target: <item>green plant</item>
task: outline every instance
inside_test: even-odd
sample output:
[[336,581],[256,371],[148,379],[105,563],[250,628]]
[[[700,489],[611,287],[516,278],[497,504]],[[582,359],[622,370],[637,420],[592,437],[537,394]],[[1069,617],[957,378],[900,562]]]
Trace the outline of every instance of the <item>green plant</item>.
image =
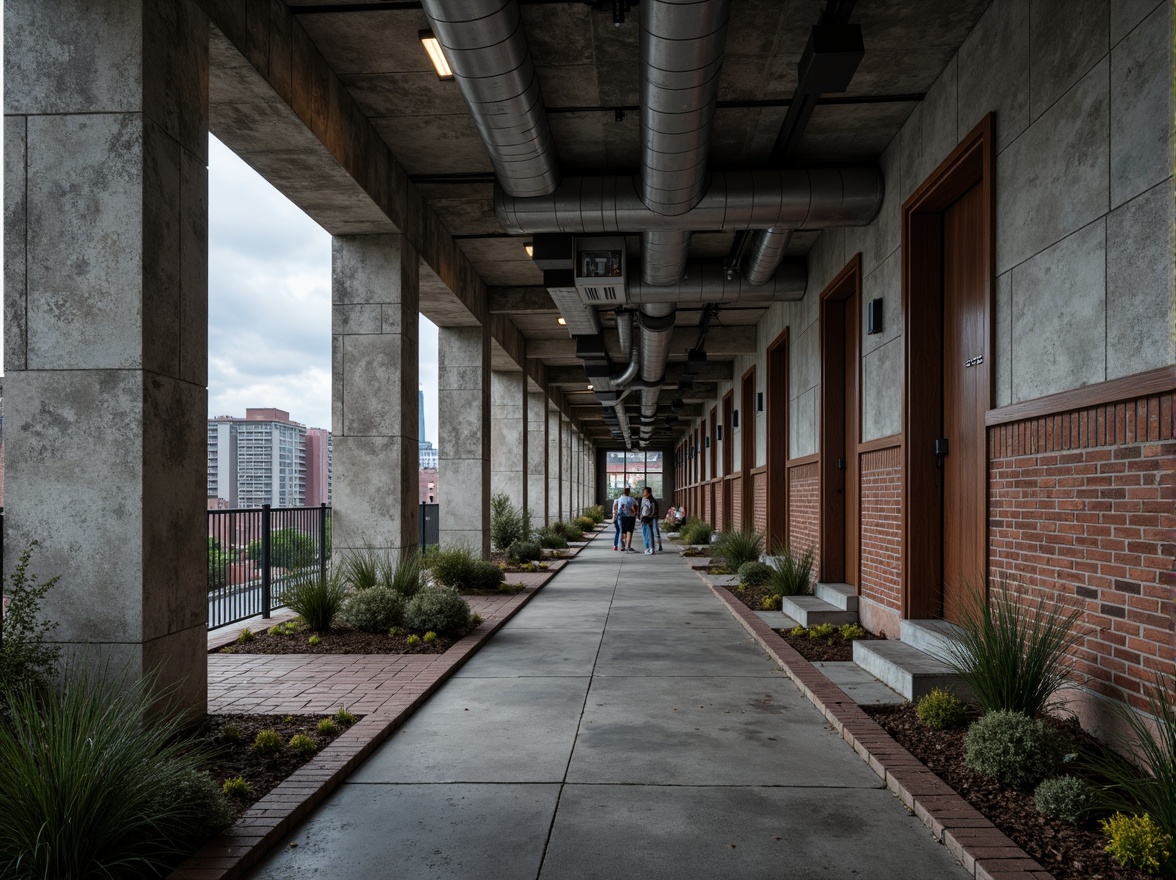
[[285,604],[302,617],[308,627],[315,631],[328,631],[346,598],[346,592],[340,577],[333,572],[324,576],[316,572],[306,572],[294,578],[287,587],[284,598]]
[[1087,815],[1094,806],[1096,793],[1094,787],[1084,779],[1071,775],[1063,775],[1048,778],[1039,783],[1034,792],[1035,803],[1039,812],[1075,826]]
[[596,523],[593,518],[585,516],[580,516],[573,519],[573,524],[579,527],[583,533],[596,527]]
[[430,570],[434,580],[439,586],[460,588],[468,585],[473,578],[476,566],[482,561],[469,545],[464,543],[456,543],[431,555]]
[[993,585],[986,602],[982,592],[971,592],[970,599],[960,604],[960,632],[950,649],[949,663],[969,687],[984,711],[1009,710],[1036,717],[1048,708],[1056,691],[1066,682],[1074,667],[1068,653],[1082,635],[1075,626],[1081,610],[1068,610],[1056,599],[1040,598],[1035,602],[1019,600],[1006,582]]
[[412,634],[407,637],[406,641],[407,647],[414,648],[421,644],[421,637],[415,634]]
[[393,626],[389,628],[388,633],[389,636],[396,636],[401,635],[404,631],[402,627],[398,626]]
[[222,550],[219,538],[211,536],[208,539],[207,564],[207,586],[210,591],[225,586],[227,582],[228,565],[233,561],[233,554]]
[[565,549],[568,545],[566,537],[560,532],[545,526],[536,531],[535,536],[541,547],[548,549]]
[[311,647],[321,644],[321,638],[316,634],[312,634],[308,639],[308,643]]
[[238,635],[236,642],[243,644],[254,641],[255,635],[249,627],[244,627]]
[[228,723],[221,728],[219,736],[222,741],[232,744],[237,744],[243,741],[243,734],[239,726],[232,723]]
[[26,681],[3,684],[10,715],[0,726],[0,850],[0,876],[58,878],[118,877],[148,873],[191,845],[191,833],[211,820],[206,784],[195,776],[209,758],[211,745],[185,733],[190,719],[153,713],[169,695],[153,689],[154,682],[68,669],[59,686],[39,692]]
[[259,754],[270,754],[279,751],[282,747],[283,743],[280,735],[274,729],[265,729],[258,732],[252,745],[252,749]]
[[468,626],[470,618],[470,607],[457,591],[451,588],[431,587],[423,590],[409,602],[405,609],[405,624],[410,629],[418,631],[432,630],[441,633],[457,632],[463,630]]
[[230,797],[245,797],[251,792],[251,785],[242,777],[238,776],[226,779],[222,785],[222,790],[224,794]]
[[180,774],[171,790],[158,792],[155,800],[149,809],[152,814],[167,810],[169,802],[175,801],[186,804],[189,811],[191,824],[183,838],[193,842],[202,841],[222,831],[233,823],[233,816],[226,792],[203,770],[190,769]]
[[378,633],[386,631],[391,627],[402,623],[405,600],[400,594],[386,587],[380,586],[350,594],[343,605],[342,616],[355,629],[363,632]]
[[[55,577],[39,583],[36,574],[29,574],[28,569],[33,552],[40,542],[32,541],[22,552],[10,576],[5,579],[2,593],[9,604],[0,618],[0,683],[26,682],[36,690],[43,690],[48,684],[55,671],[60,652],[59,648],[46,643],[46,638],[56,628],[57,623],[42,619],[40,605],[45,595],[60,579]],[[0,717],[4,706],[5,696],[0,691]]]
[[[292,570],[310,567],[318,562],[318,549],[316,540],[296,529],[281,529],[270,532],[270,562],[272,567]],[[258,564],[261,564],[261,541],[257,538],[248,544],[245,551],[246,558]]]
[[741,584],[748,586],[761,586],[767,583],[771,575],[771,567],[757,560],[746,562],[739,566],[737,571]]
[[342,581],[352,590],[367,590],[380,584],[387,570],[387,559],[371,545],[347,550],[342,554],[340,564]]
[[763,610],[778,610],[781,606],[780,597],[775,595],[767,595],[762,598],[761,605]]
[[316,724],[316,730],[320,735],[327,736],[336,734],[338,727],[333,719],[329,718],[323,718]]
[[482,623],[483,619],[481,615],[475,612],[471,616],[470,621],[471,625],[476,627]]
[[468,589],[478,591],[493,591],[499,588],[499,585],[505,581],[505,573],[494,563],[478,560],[472,569],[468,579],[464,585]]
[[422,587],[427,585],[429,580],[428,570],[423,564],[422,558],[415,548],[405,548],[400,553],[394,566],[389,573],[387,586],[406,600],[411,599]]
[[807,637],[807,629],[803,626],[798,625],[789,631],[789,634],[794,637]]
[[490,505],[490,537],[493,548],[499,551],[504,551],[514,543],[527,538],[529,530],[529,519],[524,512],[514,506],[509,496],[504,493],[497,493],[491,496]]
[[563,533],[569,542],[577,542],[583,540],[583,530],[574,523],[565,523],[563,529]]
[[1111,853],[1122,866],[1138,868],[1146,873],[1157,873],[1171,861],[1173,840],[1149,815],[1126,815],[1118,812],[1099,823],[1109,839],[1104,851]]
[[811,639],[827,639],[833,636],[837,629],[833,624],[827,623],[822,623],[808,627],[808,637]]
[[527,562],[536,561],[542,558],[542,548],[537,541],[526,540],[528,541],[516,541],[506,550],[506,557],[509,564],[517,566]]
[[289,740],[289,747],[298,754],[305,755],[313,753],[317,750],[317,745],[312,737],[304,733],[297,733]]
[[430,630],[424,634],[423,641],[427,644],[431,644],[437,640],[438,636],[436,632]]
[[583,515],[592,520],[594,524],[599,524],[604,522],[605,516],[604,509],[600,504],[584,508]]
[[293,715],[289,714],[282,717],[283,724],[290,724],[294,723],[295,719]]
[[867,635],[867,631],[857,623],[849,623],[841,626],[839,630],[841,637],[847,641],[852,641],[863,638]]
[[332,717],[337,724],[344,726],[349,726],[355,723],[356,717],[344,707],[340,707]]
[[1030,718],[1022,713],[1008,710],[995,710],[986,713],[970,727],[965,737],[965,763],[969,768],[1012,787],[1023,788],[1035,785],[1053,772],[1062,755],[1057,737],[1041,720]]
[[294,621],[287,621],[287,622],[274,625],[267,629],[268,634],[287,638],[297,633],[298,629],[298,624]]
[[785,546],[781,552],[775,555],[775,563],[772,573],[766,586],[774,593],[781,596],[794,596],[808,593],[811,585],[814,556],[812,546],[797,555],[790,546]]
[[730,531],[721,533],[713,545],[713,554],[726,568],[737,570],[744,564],[748,562],[758,562],[763,550],[763,536],[758,532]]
[[708,523],[696,517],[689,517],[684,521],[679,529],[679,542],[686,544],[710,544],[713,531]]
[[916,705],[916,714],[923,723],[932,728],[939,729],[955,729],[963,726],[967,719],[967,705],[952,693],[938,687],[920,698]]
[[1149,718],[1133,710],[1124,701],[1111,704],[1112,710],[1122,722],[1123,733],[1111,739],[1114,749],[1084,755],[1083,760],[1110,783],[1100,791],[1100,804],[1107,809],[1125,812],[1146,813],[1176,841],[1176,675],[1158,672],[1154,683],[1144,689]]

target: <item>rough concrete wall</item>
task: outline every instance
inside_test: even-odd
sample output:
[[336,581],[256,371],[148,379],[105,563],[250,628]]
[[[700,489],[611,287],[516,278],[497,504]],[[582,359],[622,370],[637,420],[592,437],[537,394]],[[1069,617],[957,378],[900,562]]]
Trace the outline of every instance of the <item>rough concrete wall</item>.
[[438,375],[439,393],[438,421],[439,449],[439,470],[449,489],[440,496],[440,541],[443,546],[459,541],[468,543],[485,557],[489,554],[489,498],[490,480],[489,457],[490,406],[489,333],[485,327],[440,327],[438,335],[439,365]]
[[545,392],[530,392],[527,396],[528,417],[527,426],[528,433],[527,458],[528,504],[531,514],[533,527],[538,528],[547,524],[548,492],[547,486],[548,474],[548,441],[547,436],[548,422],[546,413],[547,405]]
[[491,491],[495,494],[506,493],[517,508],[523,506],[526,462],[526,422],[524,416],[525,394],[525,375],[521,372],[491,371],[490,418]]

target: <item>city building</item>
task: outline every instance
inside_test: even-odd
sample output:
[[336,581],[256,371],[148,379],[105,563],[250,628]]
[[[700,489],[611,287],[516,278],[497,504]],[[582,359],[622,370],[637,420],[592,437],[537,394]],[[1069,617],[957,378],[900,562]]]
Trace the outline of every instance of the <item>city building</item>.
[[[208,496],[227,500],[231,508],[256,508],[268,504],[274,507],[305,506],[307,494],[307,428],[290,420],[288,412],[272,408],[247,408],[245,418],[221,416],[208,420],[208,461],[207,482]],[[326,477],[329,481],[329,446]],[[318,453],[320,463],[323,455]]]
[[436,470],[438,466],[438,451],[430,441],[426,440],[423,389],[418,389],[418,431],[420,470]]
[[322,504],[331,505],[332,459],[333,445],[331,433],[327,429],[317,428],[306,428],[305,460],[306,466],[306,506],[318,506]]
[[439,472],[437,468],[426,468],[422,467],[419,471],[419,503],[439,503]]

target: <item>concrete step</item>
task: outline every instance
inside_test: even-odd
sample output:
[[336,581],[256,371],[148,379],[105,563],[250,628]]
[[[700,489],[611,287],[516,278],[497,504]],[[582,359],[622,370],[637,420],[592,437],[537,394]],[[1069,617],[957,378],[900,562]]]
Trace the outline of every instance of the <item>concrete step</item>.
[[777,610],[771,611],[758,611],[754,612],[757,616],[775,630],[791,630],[800,624],[797,621],[782,612]]
[[817,583],[814,588],[814,595],[819,598],[843,610],[858,613],[858,595],[855,587],[844,583]]
[[908,700],[915,701],[937,687],[953,692],[962,699],[969,699],[971,695],[969,690],[949,666],[942,661],[902,641],[896,640],[862,640],[853,642],[853,661]]
[[900,640],[946,663],[951,659],[951,647],[955,642],[960,629],[957,625],[943,619],[925,619],[921,620],[901,620],[900,625]]
[[782,612],[797,621],[801,625],[807,627],[825,623],[837,625],[857,622],[858,618],[856,611],[847,611],[813,595],[782,596]]

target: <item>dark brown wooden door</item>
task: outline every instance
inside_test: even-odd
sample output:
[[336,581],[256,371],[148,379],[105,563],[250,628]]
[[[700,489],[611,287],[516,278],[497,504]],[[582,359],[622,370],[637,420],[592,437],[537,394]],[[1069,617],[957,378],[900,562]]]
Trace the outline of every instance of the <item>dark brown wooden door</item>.
[[984,219],[982,189],[976,185],[944,212],[943,385],[943,432],[949,446],[943,460],[943,616],[959,623],[959,609],[968,589],[981,589],[985,567],[985,415],[987,384],[985,375],[990,366],[984,362],[985,330],[985,294]]
[[722,482],[721,486],[722,496],[722,530],[731,531],[736,525],[733,520],[733,499],[732,484],[730,478],[733,471],[733,462],[734,440],[732,431],[733,411],[733,392],[729,391],[722,400]]
[[786,330],[767,352],[767,380],[766,384],[767,412],[767,527],[766,545],[770,553],[781,551],[786,545],[787,534],[788,436],[789,377],[788,372],[788,338]]
[[844,582],[855,587],[859,584],[859,499],[858,446],[860,438],[859,415],[859,405],[860,397],[858,385],[860,349],[858,339],[862,316],[860,298],[856,290],[845,300],[844,403],[845,408],[844,465],[845,518],[844,543],[844,557],[845,561]]

